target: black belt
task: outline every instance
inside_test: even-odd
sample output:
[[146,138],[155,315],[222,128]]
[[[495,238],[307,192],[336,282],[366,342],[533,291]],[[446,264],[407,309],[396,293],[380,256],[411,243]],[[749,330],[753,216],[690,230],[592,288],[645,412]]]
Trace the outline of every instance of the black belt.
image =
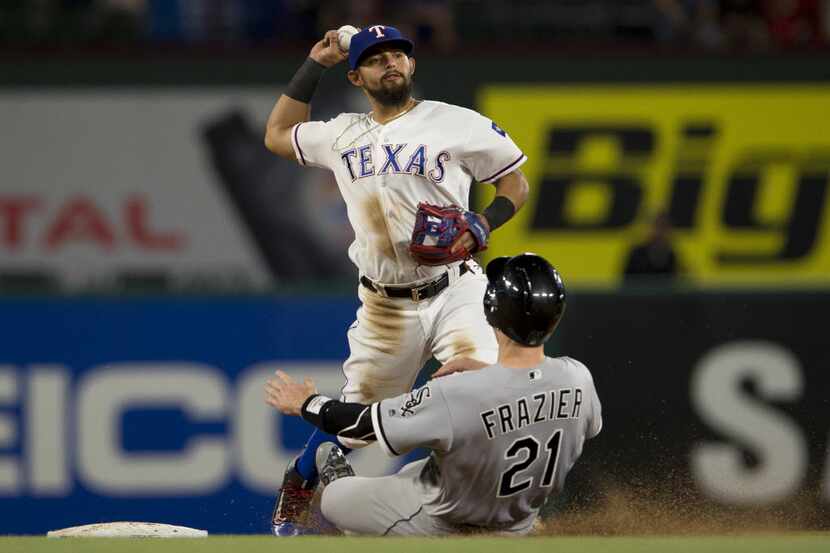
[[[398,298],[408,298],[415,302],[419,302],[435,296],[446,288],[449,284],[449,273],[446,272],[435,280],[414,287],[388,286],[373,283],[371,280],[364,276],[360,276],[360,283],[369,290],[383,296]],[[465,263],[462,263],[459,272],[459,277],[470,270]]]

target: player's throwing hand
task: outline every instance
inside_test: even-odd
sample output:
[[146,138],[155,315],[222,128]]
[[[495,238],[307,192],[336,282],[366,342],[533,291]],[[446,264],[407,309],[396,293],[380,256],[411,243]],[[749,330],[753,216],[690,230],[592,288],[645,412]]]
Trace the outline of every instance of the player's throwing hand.
[[297,416],[301,414],[302,406],[308,397],[317,393],[316,386],[311,378],[305,378],[302,384],[296,381],[286,373],[278,369],[274,376],[266,382],[266,402],[284,414]]
[[312,59],[325,67],[329,68],[347,59],[348,53],[341,50],[339,44],[338,32],[335,30],[328,30],[323,39],[317,42],[312,48],[309,55]]

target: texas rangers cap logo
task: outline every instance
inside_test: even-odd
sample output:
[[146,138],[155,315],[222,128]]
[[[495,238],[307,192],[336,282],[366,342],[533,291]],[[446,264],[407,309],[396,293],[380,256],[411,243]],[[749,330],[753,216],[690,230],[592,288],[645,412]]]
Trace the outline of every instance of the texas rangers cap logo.
[[397,28],[384,25],[372,25],[360,31],[352,37],[349,49],[349,63],[350,69],[355,70],[359,65],[362,60],[369,49],[379,44],[389,43],[400,48],[408,55],[411,55],[414,49],[414,43],[403,35]]

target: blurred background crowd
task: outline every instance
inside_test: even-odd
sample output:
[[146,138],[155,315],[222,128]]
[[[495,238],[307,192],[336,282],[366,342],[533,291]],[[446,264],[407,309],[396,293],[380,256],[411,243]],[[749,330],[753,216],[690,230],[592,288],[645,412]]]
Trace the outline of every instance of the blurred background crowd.
[[393,22],[417,38],[422,46],[442,52],[455,52],[487,44],[495,48],[514,45],[538,45],[548,50],[563,44],[590,44],[592,48],[666,46],[680,49],[763,52],[827,47],[830,30],[830,0],[372,0],[4,0],[0,6],[0,44],[19,48],[72,46],[106,48],[155,44],[166,46],[237,48],[304,43],[347,21],[359,26],[378,21]]

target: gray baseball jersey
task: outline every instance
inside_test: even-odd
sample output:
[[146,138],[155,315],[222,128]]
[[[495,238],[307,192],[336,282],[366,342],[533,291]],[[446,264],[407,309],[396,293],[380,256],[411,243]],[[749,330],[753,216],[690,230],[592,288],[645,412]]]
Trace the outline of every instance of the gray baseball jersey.
[[568,473],[582,452],[584,441],[598,434],[602,427],[601,407],[591,375],[585,365],[569,357],[547,358],[533,369],[514,369],[495,365],[438,379],[408,394],[372,404],[372,418],[375,434],[383,449],[391,455],[400,455],[420,446],[433,450],[432,458],[420,473],[418,487],[425,512],[453,524],[472,525],[491,528],[510,527],[535,516],[550,494],[560,491]]

